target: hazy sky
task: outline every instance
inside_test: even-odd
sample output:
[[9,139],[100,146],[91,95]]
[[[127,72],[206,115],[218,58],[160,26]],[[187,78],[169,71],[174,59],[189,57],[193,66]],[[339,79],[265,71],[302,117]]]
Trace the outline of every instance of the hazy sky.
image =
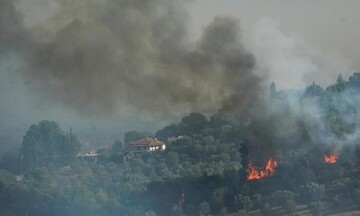
[[[270,62],[257,62],[268,67],[269,79],[277,82],[279,87],[290,88],[299,87],[314,80],[323,84],[330,84],[340,72],[346,77],[354,72],[360,70],[360,14],[358,10],[360,6],[360,1],[356,0],[220,0],[198,0],[193,2],[190,8],[192,26],[191,31],[192,35],[198,36],[206,24],[217,15],[228,15],[236,17],[240,20],[246,45],[262,60],[266,59]],[[290,59],[279,60],[280,56],[284,56]],[[280,84],[280,80],[288,80],[288,82]],[[279,65],[274,67],[275,62]],[[264,53],[268,55],[263,57]]]
[[[269,82],[274,81],[278,87],[286,89],[303,87],[314,81],[324,85],[332,83],[340,72],[347,78],[352,72],[360,70],[360,42],[360,14],[358,10],[360,6],[360,1],[356,0],[221,0],[190,0],[187,6],[189,15],[188,26],[190,40],[197,40],[208,24],[212,22],[217,15],[237,17],[240,21],[245,47],[255,55],[257,64],[255,72]],[[140,117],[135,113],[131,113],[131,118],[124,116],[108,119],[96,118],[92,120],[81,118],[72,110],[63,108],[60,102],[56,104],[50,104],[28,89],[25,81],[15,72],[21,69],[21,63],[8,54],[0,59],[0,108],[3,115],[1,125],[28,125],[43,119],[54,119],[65,125],[75,124],[84,125],[94,121],[97,125],[107,125],[115,131],[150,128],[155,129],[166,122],[152,123],[153,118],[147,115],[141,117],[135,121],[133,117]],[[59,8],[56,0],[18,0],[17,9],[22,12],[27,27],[36,28],[46,22]],[[80,14],[82,8],[78,7],[75,12]],[[77,1],[73,1],[75,6]]]

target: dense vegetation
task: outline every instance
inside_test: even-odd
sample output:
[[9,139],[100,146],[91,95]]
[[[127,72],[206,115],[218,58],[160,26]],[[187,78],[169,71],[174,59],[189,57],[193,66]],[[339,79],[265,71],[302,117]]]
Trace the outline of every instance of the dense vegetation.
[[[268,96],[258,99],[245,111],[237,115],[226,114],[220,111],[208,118],[198,113],[193,113],[181,119],[179,123],[167,126],[153,135],[168,144],[165,151],[145,152],[123,163],[124,144],[149,134],[132,131],[126,133],[123,140],[115,141],[111,149],[98,149],[99,158],[96,162],[76,159],[76,155],[80,149],[79,141],[73,134],[63,132],[55,121],[43,121],[30,127],[23,139],[23,143],[19,152],[4,155],[0,164],[0,215],[133,215],[247,215],[257,209],[264,215],[281,214],[273,207],[281,207],[280,212],[294,213],[300,204],[308,205],[314,215],[325,211],[342,207],[360,206],[360,180],[358,176],[360,163],[360,140],[358,134],[358,126],[360,74],[355,74],[346,82],[340,75],[336,83],[325,89],[313,83],[302,92],[278,91],[272,83]],[[247,181],[247,171],[250,161],[257,166],[261,166],[270,158],[276,159],[279,165],[274,176],[251,181]],[[340,157],[336,164],[328,164],[324,162],[323,155],[333,153]]]

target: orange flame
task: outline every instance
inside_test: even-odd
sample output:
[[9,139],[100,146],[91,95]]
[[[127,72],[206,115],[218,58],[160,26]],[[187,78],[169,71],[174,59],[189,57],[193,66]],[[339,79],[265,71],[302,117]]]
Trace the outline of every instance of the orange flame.
[[277,161],[270,158],[268,162],[266,164],[265,168],[261,168],[253,166],[252,162],[249,162],[248,168],[247,171],[247,180],[253,180],[260,179],[264,177],[273,176],[278,165],[278,163]]
[[325,163],[329,164],[333,164],[336,163],[339,158],[337,154],[332,154],[328,155],[324,154],[324,157],[323,155]]

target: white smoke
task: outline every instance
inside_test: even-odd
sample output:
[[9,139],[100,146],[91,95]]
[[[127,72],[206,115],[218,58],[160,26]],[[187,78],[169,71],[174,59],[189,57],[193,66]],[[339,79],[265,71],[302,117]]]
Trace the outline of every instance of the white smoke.
[[265,76],[267,80],[275,82],[280,89],[297,89],[305,87],[314,81],[322,85],[328,85],[334,82],[340,72],[346,77],[353,72],[350,67],[351,62],[338,53],[325,53],[321,50],[307,43],[297,32],[285,33],[281,31],[281,24],[279,20],[268,18],[263,18],[256,23],[251,32],[252,37],[251,46],[253,52],[257,59],[257,73],[261,76]]

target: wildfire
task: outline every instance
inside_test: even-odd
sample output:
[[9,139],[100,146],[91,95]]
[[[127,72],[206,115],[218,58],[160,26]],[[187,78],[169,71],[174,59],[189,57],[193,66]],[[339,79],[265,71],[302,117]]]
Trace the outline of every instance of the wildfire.
[[339,158],[337,154],[332,154],[328,155],[324,154],[324,157],[323,155],[325,163],[329,164],[333,164],[336,163]]
[[277,161],[270,158],[265,167],[263,168],[255,167],[250,161],[249,163],[247,171],[247,180],[254,180],[259,179],[270,176],[273,176],[278,165]]

